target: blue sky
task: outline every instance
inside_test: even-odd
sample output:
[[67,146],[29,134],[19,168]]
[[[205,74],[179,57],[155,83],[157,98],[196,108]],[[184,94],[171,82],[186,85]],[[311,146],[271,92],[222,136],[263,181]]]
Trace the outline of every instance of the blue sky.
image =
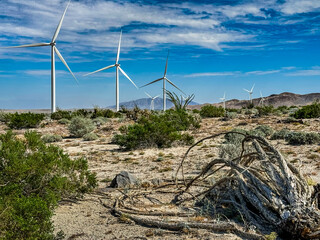
[[[136,1],[72,0],[57,40],[57,46],[79,81],[78,86],[60,60],[56,59],[57,106],[61,108],[77,108],[97,106],[103,107],[115,104],[115,73],[113,69],[109,69],[102,73],[83,77],[84,74],[112,64],[115,60],[120,28],[123,32],[120,60],[121,66],[137,85],[141,86],[162,76],[168,48],[170,52],[167,77],[188,94],[194,93],[198,103],[217,102],[225,91],[227,99],[247,99],[248,95],[242,88],[249,89],[255,83],[254,97],[260,97],[260,89],[265,96],[286,91],[302,94],[320,91],[320,0],[228,0],[178,1],[142,0]],[[50,108],[50,47],[40,47],[38,48],[0,49],[0,108]],[[0,47],[43,42],[50,42],[67,2],[63,0],[1,0],[0,17]],[[144,91],[154,95],[161,94],[161,82],[138,90],[122,75],[120,76],[120,102],[146,97]]]

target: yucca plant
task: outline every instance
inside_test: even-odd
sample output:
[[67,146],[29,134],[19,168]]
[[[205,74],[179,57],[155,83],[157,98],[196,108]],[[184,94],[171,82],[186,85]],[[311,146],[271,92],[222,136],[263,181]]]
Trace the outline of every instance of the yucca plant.
[[176,111],[180,111],[181,110],[185,111],[187,106],[192,102],[195,96],[194,94],[187,96],[189,97],[183,98],[182,94],[180,98],[179,97],[176,93],[166,90],[166,93],[169,99],[174,105]]

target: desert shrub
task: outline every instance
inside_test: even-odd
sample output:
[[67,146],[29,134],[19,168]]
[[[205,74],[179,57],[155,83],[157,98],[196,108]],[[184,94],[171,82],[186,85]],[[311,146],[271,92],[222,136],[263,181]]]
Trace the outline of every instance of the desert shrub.
[[72,117],[74,117],[78,116],[86,118],[91,116],[92,112],[86,109],[78,109],[72,112]]
[[133,121],[137,121],[139,118],[143,117],[147,117],[150,113],[149,111],[144,109],[145,110],[140,109],[137,105],[132,109],[131,110],[127,109],[124,110],[123,108],[122,110],[126,115],[127,118],[133,120]]
[[219,146],[219,157],[225,159],[233,159],[239,156],[241,153],[242,148],[237,144],[223,144]]
[[274,132],[271,136],[271,140],[285,139],[286,137],[290,132],[290,130],[286,128],[284,128],[279,131]]
[[224,139],[225,137],[225,144],[233,144],[237,145],[242,142],[242,140],[246,137],[243,134],[247,134],[249,132],[243,129],[237,128],[234,129],[233,129],[229,132],[237,132],[242,133],[242,134],[232,133],[225,134]]
[[241,109],[227,108],[226,109],[227,112],[231,112],[240,113]]
[[196,114],[200,114],[200,110],[196,109],[193,109],[192,112]]
[[285,114],[289,113],[289,107],[285,106],[280,106],[276,108],[276,111],[280,111],[281,113]]
[[49,143],[58,142],[62,141],[62,137],[60,135],[56,135],[46,134],[48,135],[43,135],[41,139],[46,143]]
[[66,125],[70,124],[71,121],[69,119],[63,118],[57,121],[59,122],[57,123],[61,124]]
[[30,113],[20,113],[22,114],[17,113],[11,114],[8,122],[7,123],[8,126],[12,129],[32,128],[38,127],[40,123],[45,117],[45,115],[44,114],[40,114],[32,113],[28,112]]
[[75,137],[82,137],[86,134],[91,132],[95,129],[95,125],[93,123],[91,119],[80,117],[76,117],[72,118],[70,123],[68,127],[70,134]]
[[249,108],[251,109],[247,108],[246,109],[242,109],[241,112],[242,114],[249,115],[258,115],[259,113],[259,111],[258,110],[254,108]]
[[237,118],[238,114],[237,116],[237,112],[226,112],[224,119],[225,120],[231,120]]
[[225,110],[220,106],[221,107],[216,107],[212,105],[206,105],[202,107],[201,106],[200,115],[201,117],[205,118],[222,117],[224,116],[225,112]]
[[261,136],[265,137],[268,137],[272,135],[274,131],[273,130],[270,126],[266,125],[261,125],[257,127],[253,130],[256,132],[258,131],[262,133],[263,135]]
[[91,116],[91,118],[103,117],[108,118],[112,118],[121,117],[121,113],[112,111],[111,109],[103,109],[96,107],[95,107],[93,112]]
[[176,93],[166,90],[166,95],[167,95],[170,102],[173,103],[174,107],[175,110],[178,111],[184,110],[185,111],[187,107],[193,100],[195,96],[194,94],[193,94],[189,96],[184,99],[183,99],[182,95],[179,99],[179,97]]
[[0,111],[0,122],[2,122],[6,123],[10,121],[10,118],[12,114],[11,113],[7,113]]
[[301,107],[301,108],[292,114],[292,116],[298,119],[313,118],[320,118],[320,103],[318,102],[314,102],[313,104]]
[[96,186],[96,176],[89,171],[87,161],[83,158],[73,160],[58,147],[51,145],[46,145],[41,139],[40,135],[34,132],[25,132],[25,141],[15,137],[16,136],[10,131],[5,134],[0,135],[0,143],[1,141],[0,153],[0,239],[54,239],[53,227],[51,219],[54,209],[62,198],[76,198],[81,196],[92,189]]
[[174,142],[182,144],[191,144],[193,141],[193,137],[188,134],[183,134],[178,131],[186,131],[191,128],[199,128],[200,126],[199,119],[185,111],[175,111],[171,109],[162,114],[152,114],[147,117],[141,117],[135,124],[127,126],[122,126],[120,129],[121,134],[115,135],[113,139],[113,142],[124,148],[128,149],[132,149],[152,147],[157,147],[161,148],[166,147],[170,147]]
[[88,141],[93,141],[98,139],[99,138],[95,133],[91,132],[89,133],[88,133],[83,136],[83,140]]
[[286,135],[285,140],[291,145],[298,145],[315,144],[320,143],[320,136],[318,133],[314,133],[310,132],[311,133],[303,132],[290,132]]
[[69,119],[69,121],[72,117],[72,112],[70,111],[62,110],[58,109],[56,112],[52,113],[51,114],[51,119],[56,120],[65,119]]
[[99,126],[102,125],[107,122],[107,119],[104,117],[96,117],[98,118],[94,118],[92,121],[95,125]]
[[258,115],[261,116],[266,116],[270,115],[275,112],[275,110],[273,106],[271,105],[267,106],[257,106],[256,108],[258,111]]

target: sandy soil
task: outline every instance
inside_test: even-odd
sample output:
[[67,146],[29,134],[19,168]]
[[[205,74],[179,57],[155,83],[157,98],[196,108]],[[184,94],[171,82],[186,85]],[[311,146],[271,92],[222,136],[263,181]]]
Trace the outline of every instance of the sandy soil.
[[[101,204],[110,205],[117,196],[122,195],[116,190],[106,189],[112,179],[122,170],[128,171],[141,180],[141,185],[147,187],[152,185],[152,179],[168,180],[173,179],[176,170],[188,146],[177,146],[165,149],[149,149],[130,151],[120,151],[117,145],[111,144],[111,139],[121,125],[131,123],[112,119],[95,131],[100,137],[95,141],[83,141],[82,139],[68,138],[69,134],[66,126],[52,121],[35,130],[43,134],[58,134],[65,137],[63,141],[57,144],[73,157],[84,156],[88,159],[90,169],[96,173],[99,182],[99,186],[95,193],[86,195],[83,200],[76,202],[62,202],[55,212],[54,221],[56,231],[63,230],[67,239],[242,239],[235,235],[214,233],[210,231],[200,230],[177,233],[158,229],[153,229],[137,225],[129,221],[122,221],[110,214],[110,210]],[[316,119],[306,120],[304,124],[290,124],[278,123],[279,117],[272,117],[249,119],[244,116],[241,118],[225,122],[218,119],[206,119],[202,120],[201,128],[191,133],[197,140],[210,135],[230,130],[235,127],[247,129],[252,129],[259,125],[264,124],[271,126],[275,131],[286,127],[292,130],[320,132],[320,121]],[[284,155],[290,161],[300,168],[305,177],[312,179],[316,182],[320,182],[320,145],[291,146],[280,140],[271,141]],[[223,139],[210,140],[192,150],[185,164],[186,177],[199,173],[205,163],[216,157],[218,152],[217,146]],[[3,123],[0,127],[0,133],[5,133],[6,127]],[[17,130],[17,134],[23,134],[24,130]],[[164,201],[171,197],[169,193]]]

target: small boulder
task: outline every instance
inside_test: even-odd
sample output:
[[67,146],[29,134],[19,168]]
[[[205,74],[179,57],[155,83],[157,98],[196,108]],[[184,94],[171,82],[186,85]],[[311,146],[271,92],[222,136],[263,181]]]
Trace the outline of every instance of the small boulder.
[[126,188],[131,186],[139,184],[138,183],[138,179],[134,176],[128,172],[126,171],[121,171],[120,173],[116,175],[114,179],[112,181],[110,185],[111,188]]

